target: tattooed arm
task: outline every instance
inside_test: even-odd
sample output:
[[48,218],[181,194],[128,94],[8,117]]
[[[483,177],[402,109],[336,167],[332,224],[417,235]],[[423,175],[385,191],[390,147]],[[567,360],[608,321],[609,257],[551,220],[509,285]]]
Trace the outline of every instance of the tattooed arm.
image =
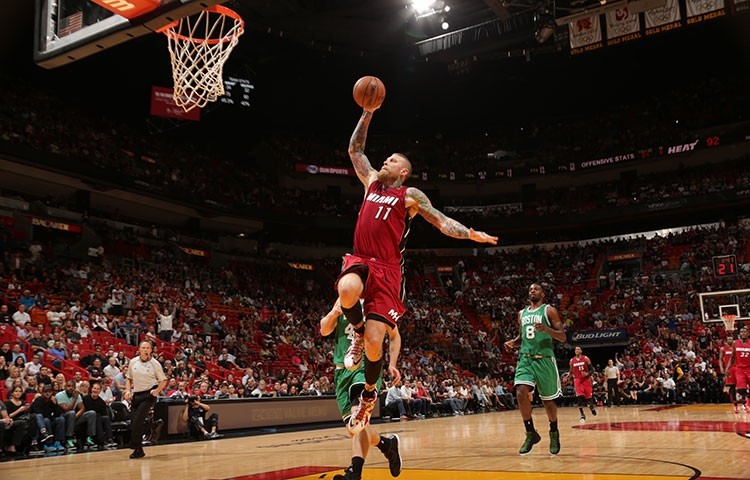
[[410,210],[414,210],[421,215],[444,234],[453,238],[468,239],[482,243],[486,243],[497,244],[497,237],[466,227],[459,222],[447,216],[432,206],[428,197],[420,190],[413,187],[409,187],[406,192],[406,207]]
[[370,162],[364,152],[368,128],[373,115],[373,111],[364,110],[351,137],[348,152],[357,175],[366,188],[377,178],[377,171],[372,167]]

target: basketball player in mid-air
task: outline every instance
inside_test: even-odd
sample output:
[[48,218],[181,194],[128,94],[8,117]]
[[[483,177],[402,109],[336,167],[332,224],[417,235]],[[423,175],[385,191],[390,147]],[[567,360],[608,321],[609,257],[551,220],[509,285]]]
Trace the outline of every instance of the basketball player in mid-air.
[[[367,133],[375,108],[364,109],[350,140],[349,154],[357,175],[364,185],[365,193],[355,229],[353,254],[347,254],[336,285],[342,310],[355,331],[345,362],[346,368],[356,368],[365,356],[365,386],[357,411],[350,418],[348,426],[351,433],[356,434],[368,424],[377,397],[376,384],[381,372],[382,345],[386,334],[393,329],[404,312],[402,274],[402,254],[412,218],[419,213],[445,235],[460,239],[467,239],[482,243],[496,244],[498,238],[465,226],[437,210],[423,192],[416,188],[403,185],[413,169],[405,154],[394,153],[385,160],[380,170],[374,169],[364,152]],[[364,313],[360,308],[359,299],[364,299]]]
[[734,367],[734,371],[736,383],[736,390],[743,404],[744,413],[750,413],[750,407],[747,406],[750,402],[750,398],[748,390],[748,385],[750,385],[750,327],[744,326],[740,329],[739,338],[734,342],[732,355],[726,367],[728,371]]
[[[581,412],[580,423],[585,422],[586,418],[583,407],[588,403],[593,416],[598,415],[593,400],[593,387],[590,375],[592,368],[591,360],[587,356],[582,354],[582,348],[579,346],[575,346],[575,355],[570,361],[570,371],[569,375],[572,374],[574,378],[574,383],[580,414]],[[610,399],[610,403],[614,400]]]
[[560,443],[555,399],[562,394],[560,380],[553,348],[553,338],[561,342],[567,340],[557,309],[545,303],[546,297],[544,290],[539,284],[534,283],[529,287],[528,296],[529,306],[518,312],[520,332],[517,337],[504,343],[504,347],[508,350],[520,347],[514,383],[516,390],[517,400],[526,431],[526,438],[519,452],[522,456],[528,454],[536,443],[541,442],[541,437],[534,427],[532,415],[532,406],[528,394],[536,387],[548,417],[550,428],[550,454],[557,455],[560,450]]
[[[721,351],[719,359],[721,373],[724,375],[724,384],[730,399],[730,401],[733,405],[735,414],[739,414],[739,402],[737,396],[736,388],[735,365],[728,369],[727,366],[733,354],[734,348],[734,340],[731,334],[727,334],[726,341],[721,347]],[[747,409],[746,405],[744,408]]]
[[[338,299],[331,311],[320,320],[321,335],[326,336],[334,333],[334,355],[333,360],[336,367],[334,375],[337,403],[345,425],[347,425],[352,412],[359,401],[361,393],[364,387],[364,368],[362,364],[357,370],[349,370],[344,367],[344,356],[354,333],[353,329],[342,313]],[[390,473],[394,477],[398,477],[401,471],[402,464],[399,450],[399,435],[385,436],[377,434],[370,424],[352,438],[352,457],[351,464],[345,471],[344,475],[336,474],[333,480],[360,480],[364,463],[371,444],[376,446],[385,456],[388,461]],[[400,378],[400,374],[396,366],[400,350],[401,339],[397,327],[391,331],[389,346],[389,370],[397,382]],[[379,378],[378,386],[382,383]]]

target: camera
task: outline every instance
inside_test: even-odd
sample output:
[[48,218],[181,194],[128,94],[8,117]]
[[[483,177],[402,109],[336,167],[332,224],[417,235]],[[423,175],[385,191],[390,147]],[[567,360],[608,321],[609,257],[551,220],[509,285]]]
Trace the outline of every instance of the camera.
[[192,404],[198,401],[199,397],[195,395],[189,395],[188,397],[187,395],[185,402],[188,404]]

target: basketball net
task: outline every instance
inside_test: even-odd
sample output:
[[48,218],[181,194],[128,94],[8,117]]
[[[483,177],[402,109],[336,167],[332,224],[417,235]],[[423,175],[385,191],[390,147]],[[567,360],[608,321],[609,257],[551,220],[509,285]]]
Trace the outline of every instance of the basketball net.
[[721,315],[721,318],[726,332],[730,332],[735,330],[735,323],[736,315],[731,314]]
[[187,112],[197,107],[202,108],[209,102],[214,102],[225,93],[223,81],[223,66],[244,31],[244,21],[235,11],[220,5],[215,5],[192,17],[182,18],[158,30],[167,36],[172,68],[174,87],[173,97],[176,104]]

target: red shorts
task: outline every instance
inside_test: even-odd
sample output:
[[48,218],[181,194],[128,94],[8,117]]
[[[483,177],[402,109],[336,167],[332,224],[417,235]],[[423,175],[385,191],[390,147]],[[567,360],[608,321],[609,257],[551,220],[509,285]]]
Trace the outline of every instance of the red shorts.
[[735,372],[736,368],[737,367],[733,366],[727,371],[726,370],[725,379],[725,385],[736,385],[736,379]]
[[348,273],[356,273],[362,278],[364,285],[364,290],[361,297],[364,301],[364,313],[366,319],[372,319],[383,322],[393,328],[400,317],[404,314],[405,310],[402,300],[403,296],[402,273],[401,266],[388,264],[369,258],[348,254],[344,258],[344,263],[339,278]]
[[736,386],[737,390],[747,389],[750,382],[750,367],[732,367],[735,371]]
[[574,385],[577,396],[582,396],[587,399],[592,398],[592,392],[593,388],[592,383],[590,377],[583,379],[574,379]]

